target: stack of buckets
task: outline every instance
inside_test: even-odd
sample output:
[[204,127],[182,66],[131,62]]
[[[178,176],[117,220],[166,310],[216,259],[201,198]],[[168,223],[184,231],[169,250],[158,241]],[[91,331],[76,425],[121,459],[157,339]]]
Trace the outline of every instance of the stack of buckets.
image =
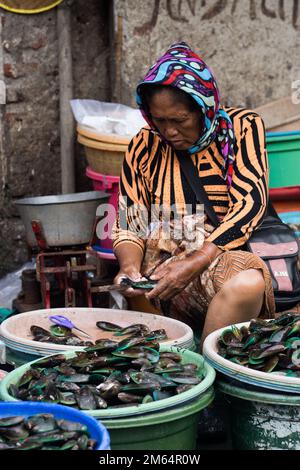
[[[108,192],[110,196],[108,203],[112,205],[117,212],[118,200],[118,195],[119,177],[121,170],[123,159],[127,148],[130,141],[130,137],[121,137],[117,135],[109,135],[96,133],[82,126],[77,127],[78,142],[84,145],[85,152],[88,164],[86,171],[87,177],[91,179],[95,190]],[[108,238],[99,240],[93,248],[97,251],[100,257],[107,260],[116,260],[112,248],[112,241],[110,235]],[[107,216],[108,226],[111,228],[114,221],[114,214],[112,210]]]
[[[115,212],[111,211],[107,216],[108,225],[110,233],[118,207],[118,190],[121,170],[124,157],[130,141],[130,137],[122,137],[117,135],[96,133],[87,128],[77,125],[77,139],[84,147],[88,166],[86,170],[87,177],[91,179],[95,190],[109,192],[110,196],[108,203],[114,207]],[[98,239],[92,248],[97,252],[99,257],[109,262],[116,263],[116,258],[113,252],[112,241],[109,233],[108,238]],[[142,311],[157,314],[161,313],[142,295],[128,300],[129,308],[132,310]]]
[[[283,222],[290,224],[300,224],[300,130],[298,131],[268,133],[266,141],[267,145],[268,157],[270,169],[270,197],[273,205],[279,214]],[[300,238],[300,233],[296,233]]]
[[[300,450],[299,432],[300,422],[300,394],[292,392],[288,393],[282,392],[278,385],[278,391],[251,385],[227,377],[225,372],[224,376],[220,375],[218,382],[218,390],[224,398],[229,410],[233,448],[240,450]],[[281,219],[286,223],[300,224],[300,130],[296,131],[271,133],[267,134],[267,147],[270,172],[270,198]],[[300,237],[300,231],[295,233]]]

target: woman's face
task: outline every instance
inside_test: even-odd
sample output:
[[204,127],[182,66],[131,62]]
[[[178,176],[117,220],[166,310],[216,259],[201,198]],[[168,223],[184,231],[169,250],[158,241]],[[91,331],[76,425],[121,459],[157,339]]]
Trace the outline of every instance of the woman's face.
[[176,150],[186,150],[194,144],[200,138],[201,130],[201,121],[200,112],[192,111],[189,110],[188,106],[176,100],[176,95],[166,89],[158,92],[151,99],[149,103],[149,109],[152,120],[159,132],[172,146]]

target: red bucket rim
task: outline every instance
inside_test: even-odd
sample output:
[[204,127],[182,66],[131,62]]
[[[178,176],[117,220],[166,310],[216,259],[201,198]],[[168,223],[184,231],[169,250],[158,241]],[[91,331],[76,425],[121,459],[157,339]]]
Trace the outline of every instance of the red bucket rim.
[[288,187],[270,188],[269,191],[270,196],[271,200],[275,201],[278,200],[283,200],[293,198],[300,199],[300,186],[290,186]]

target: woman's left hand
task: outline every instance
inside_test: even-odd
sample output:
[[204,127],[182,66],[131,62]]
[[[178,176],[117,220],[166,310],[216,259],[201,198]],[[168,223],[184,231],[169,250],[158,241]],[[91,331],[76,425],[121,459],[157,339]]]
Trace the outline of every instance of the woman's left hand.
[[186,259],[171,262],[164,266],[163,265],[155,270],[155,274],[151,275],[151,279],[159,281],[156,287],[153,289],[146,295],[148,299],[157,298],[161,300],[167,300],[177,295],[197,276],[198,272],[195,268],[194,261],[190,258],[184,258]]
[[164,264],[155,269],[155,273],[149,278],[159,281],[156,287],[149,292],[147,296],[149,299],[158,298],[161,300],[168,300],[179,294],[191,281],[205,270],[222,251],[214,243],[205,241],[201,249],[194,252],[183,259]]

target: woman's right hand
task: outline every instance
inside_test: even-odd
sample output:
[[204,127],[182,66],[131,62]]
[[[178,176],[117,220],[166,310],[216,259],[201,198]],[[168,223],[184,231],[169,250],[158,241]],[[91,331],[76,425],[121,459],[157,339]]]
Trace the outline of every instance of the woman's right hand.
[[[115,249],[115,253],[119,262],[120,270],[114,280],[114,284],[120,284],[123,277],[129,278],[134,281],[145,280],[141,274],[140,271],[144,254],[138,247],[131,243],[123,243]],[[136,297],[145,293],[144,289],[137,289],[129,288],[121,292],[127,297]]]
[[[114,284],[120,285],[121,281],[125,278],[129,278],[134,281],[138,281],[145,280],[145,279],[141,274],[141,273],[135,270],[120,270],[116,277],[114,279]],[[145,294],[145,290],[143,289],[134,289],[130,287],[129,288],[121,292],[126,297],[130,297],[130,298],[139,296]]]

